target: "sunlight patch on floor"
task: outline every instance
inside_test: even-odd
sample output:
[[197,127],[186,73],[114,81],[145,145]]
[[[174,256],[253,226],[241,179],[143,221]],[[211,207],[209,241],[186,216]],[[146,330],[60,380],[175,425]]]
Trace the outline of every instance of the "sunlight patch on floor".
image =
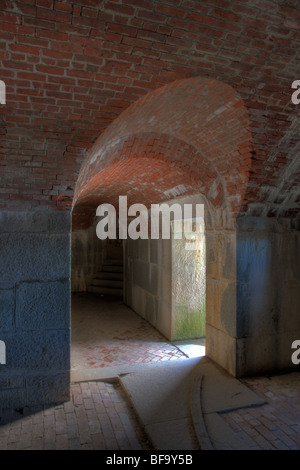
[[205,356],[206,352],[205,343],[205,338],[202,338],[198,340],[189,340],[177,342],[177,341],[173,343],[174,345],[188,357],[190,358],[197,357],[201,357]]

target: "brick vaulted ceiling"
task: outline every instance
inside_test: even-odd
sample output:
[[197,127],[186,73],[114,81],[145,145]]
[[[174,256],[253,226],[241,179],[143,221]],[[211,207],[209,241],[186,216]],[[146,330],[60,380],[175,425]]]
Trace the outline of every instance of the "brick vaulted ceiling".
[[206,196],[214,206],[218,206],[236,214],[240,211],[251,169],[251,159],[255,151],[252,146],[249,120],[246,108],[232,88],[215,80],[196,77],[192,79],[179,80],[149,93],[129,107],[104,131],[91,150],[82,167],[77,183],[74,200],[75,206],[73,213],[74,219],[82,218],[82,223],[88,220],[88,211],[94,216],[98,202],[105,202],[109,199],[116,207],[120,191],[128,196],[130,204],[136,202],[147,204],[172,199],[178,195],[200,193]]
[[236,214],[300,217],[300,106],[292,103],[292,82],[300,79],[300,5],[298,0],[213,0],[209,1],[181,0],[156,1],[144,0],[91,0],[79,1],[30,0],[20,1],[0,0],[0,79],[6,83],[6,105],[1,105],[0,128],[0,208],[20,209],[51,205],[59,210],[71,210],[78,174],[82,168],[76,190],[79,207],[87,203],[91,205],[131,192],[133,200],[145,198],[154,202],[176,195],[176,188],[184,188],[185,192],[201,191],[217,205],[227,196]]

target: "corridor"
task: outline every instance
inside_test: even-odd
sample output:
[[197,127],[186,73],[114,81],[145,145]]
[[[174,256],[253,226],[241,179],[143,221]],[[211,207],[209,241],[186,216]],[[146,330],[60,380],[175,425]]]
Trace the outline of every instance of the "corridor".
[[146,321],[136,314],[121,301],[114,297],[75,293],[72,297],[72,324],[71,365],[73,373],[88,369],[104,368],[114,366],[123,366],[127,364],[152,363],[189,357],[205,355],[205,339],[184,341],[168,342],[164,336],[156,330]]

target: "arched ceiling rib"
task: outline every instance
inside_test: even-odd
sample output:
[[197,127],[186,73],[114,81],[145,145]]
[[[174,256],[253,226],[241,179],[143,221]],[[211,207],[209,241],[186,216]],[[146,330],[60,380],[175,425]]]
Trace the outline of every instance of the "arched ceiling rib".
[[[95,206],[95,203],[110,202],[106,198],[114,198],[116,190],[121,196],[121,186],[116,188],[116,182],[120,179],[125,183],[129,195],[143,187],[142,198],[152,202],[154,186],[156,197],[159,193],[161,201],[168,199],[167,194],[172,194],[172,189],[180,185],[186,188],[186,193],[200,192],[206,196],[216,205],[223,205],[235,214],[239,211],[247,185],[251,164],[253,150],[247,113],[242,101],[231,87],[215,80],[199,78],[178,81],[154,91],[143,97],[123,112],[106,130],[97,141],[83,164],[76,188],[74,202],[74,218],[80,205],[82,215],[84,207]],[[167,171],[161,171],[162,161]]]

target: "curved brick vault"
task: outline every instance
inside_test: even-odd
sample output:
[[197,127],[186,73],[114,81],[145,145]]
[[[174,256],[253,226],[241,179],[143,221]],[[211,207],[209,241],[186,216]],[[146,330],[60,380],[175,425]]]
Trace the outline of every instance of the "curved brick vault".
[[[177,80],[201,76],[228,84],[239,94],[245,104],[251,124],[252,140],[257,154],[253,154],[248,186],[240,212],[247,215],[300,217],[299,108],[291,102],[291,83],[299,78],[299,30],[300,12],[297,0],[253,1],[247,2],[220,0],[201,2],[190,0],[158,1],[140,0],[99,0],[59,2],[51,0],[37,0],[17,1],[5,0],[0,11],[1,33],[3,48],[0,55],[1,67],[1,80],[5,81],[7,94],[6,105],[1,107],[0,129],[1,209],[10,210],[50,208],[69,211],[73,204],[74,189],[82,162],[98,136],[132,104],[152,91]],[[182,139],[197,148],[188,138]],[[232,193],[227,182],[226,190]],[[203,151],[202,158],[209,157]]]
[[202,194],[215,206],[225,208],[237,216],[243,202],[251,167],[251,158],[254,153],[247,110],[237,93],[229,86],[216,80],[198,77],[173,82],[146,95],[124,111],[103,133],[92,148],[81,169],[75,192],[73,215],[73,228],[86,227],[94,215],[98,204],[108,202],[117,205],[119,195],[127,195],[129,204],[139,202],[147,205],[168,200],[181,195]]

